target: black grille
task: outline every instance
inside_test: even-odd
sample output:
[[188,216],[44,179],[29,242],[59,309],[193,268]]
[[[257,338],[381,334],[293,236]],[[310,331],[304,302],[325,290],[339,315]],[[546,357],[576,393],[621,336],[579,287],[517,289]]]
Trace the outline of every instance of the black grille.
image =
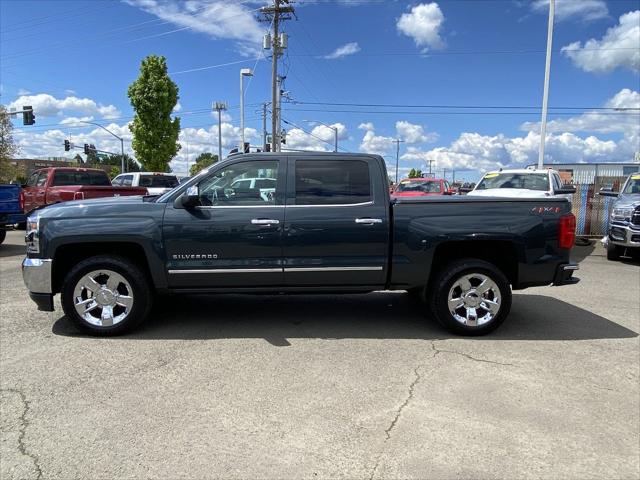
[[639,206],[635,208],[633,214],[632,213],[631,223],[635,225],[640,225],[640,206]]

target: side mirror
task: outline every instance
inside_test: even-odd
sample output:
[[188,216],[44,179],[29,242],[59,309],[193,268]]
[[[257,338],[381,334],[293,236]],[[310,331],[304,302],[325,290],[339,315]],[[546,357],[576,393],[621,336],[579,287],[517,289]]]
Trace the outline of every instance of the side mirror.
[[190,186],[183,195],[179,196],[174,203],[174,206],[177,208],[192,209],[196,207],[201,205],[198,187],[196,186]]
[[619,196],[619,192],[614,191],[612,186],[607,186],[601,188],[598,193],[600,196],[611,197],[617,197]]
[[573,186],[567,185],[568,186],[564,186],[560,189],[555,190],[555,194],[559,195],[564,194],[575,194],[577,189]]

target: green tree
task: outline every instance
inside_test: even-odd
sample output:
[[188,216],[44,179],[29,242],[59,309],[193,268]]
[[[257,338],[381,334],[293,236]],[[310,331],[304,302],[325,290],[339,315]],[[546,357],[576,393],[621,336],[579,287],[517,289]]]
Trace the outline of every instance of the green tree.
[[415,171],[415,178],[421,178],[423,175],[422,171],[419,169]]
[[416,170],[413,168],[409,171],[408,178],[415,178],[416,176]]
[[0,183],[7,183],[15,179],[19,172],[11,162],[12,158],[20,151],[13,138],[13,126],[9,115],[3,105],[0,105]]
[[204,152],[199,155],[196,159],[194,164],[189,168],[189,174],[192,176],[198,173],[202,169],[214,164],[218,161],[218,156],[208,152]]
[[81,165],[85,162],[80,154],[76,154],[74,158],[73,159],[76,164]]
[[[105,155],[101,157],[100,163],[104,165],[109,165],[117,167],[120,169],[121,165],[121,155]],[[124,154],[125,164],[125,168],[127,172],[137,172],[141,171],[140,165],[130,156],[128,154]]]
[[171,114],[179,98],[177,85],[168,77],[166,59],[162,56],[151,55],[142,60],[139,77],[128,87],[128,96],[135,113],[133,123],[128,127],[133,135],[132,146],[136,156],[145,170],[164,172],[168,170],[168,165],[172,158],[177,154],[181,147],[177,140],[180,129],[180,121],[179,117],[172,119]]

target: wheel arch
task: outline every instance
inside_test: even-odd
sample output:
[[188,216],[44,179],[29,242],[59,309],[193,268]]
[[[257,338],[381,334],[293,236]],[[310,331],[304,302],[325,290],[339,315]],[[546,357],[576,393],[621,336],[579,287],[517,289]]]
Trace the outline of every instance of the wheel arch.
[[163,284],[164,278],[158,278],[158,274],[153,272],[149,260],[147,253],[143,245],[139,243],[130,241],[111,241],[105,242],[96,241],[90,242],[67,243],[57,246],[53,257],[52,272],[52,288],[54,293],[60,293],[65,276],[73,266],[88,258],[100,255],[112,255],[125,258],[139,266],[147,277],[151,285],[158,286]]

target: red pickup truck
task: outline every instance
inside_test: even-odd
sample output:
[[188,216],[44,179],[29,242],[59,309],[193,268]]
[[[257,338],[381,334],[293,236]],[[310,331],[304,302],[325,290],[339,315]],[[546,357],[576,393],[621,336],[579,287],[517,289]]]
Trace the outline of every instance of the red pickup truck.
[[128,187],[112,186],[109,178],[105,171],[96,169],[61,167],[63,168],[45,168],[33,172],[21,192],[20,199],[23,212],[27,214],[36,209],[52,204],[68,201],[108,197],[143,195],[148,193],[145,187]]

